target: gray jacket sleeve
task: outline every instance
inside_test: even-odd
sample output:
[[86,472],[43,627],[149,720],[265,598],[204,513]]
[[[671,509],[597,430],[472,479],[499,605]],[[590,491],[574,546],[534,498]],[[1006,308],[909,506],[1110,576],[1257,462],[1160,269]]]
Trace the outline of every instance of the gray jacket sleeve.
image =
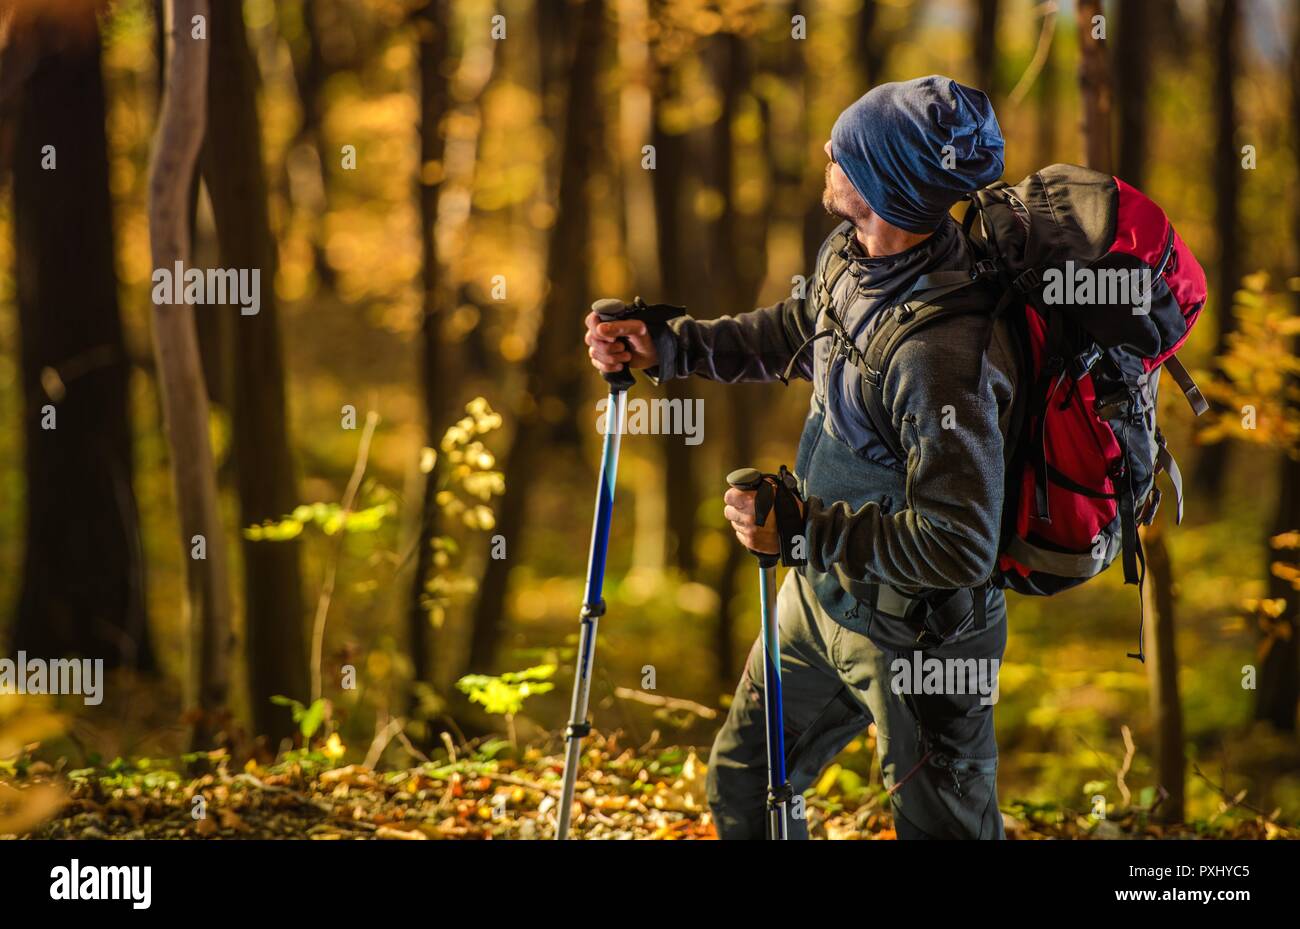
[[[810,301],[803,297],[790,297],[780,303],[733,316],[704,321],[684,315],[652,331],[659,359],[658,365],[647,370],[647,374],[659,381],[694,375],[726,383],[776,380],[806,337],[812,333],[812,320],[808,318]],[[804,352],[794,373],[806,379],[811,377],[812,352]]]
[[995,565],[1004,495],[1004,437],[1010,416],[1016,366],[1005,327],[1000,325],[989,349],[985,388],[979,392],[980,351],[987,337],[988,319],[977,315],[961,315],[912,334],[895,354],[886,377],[883,396],[906,456],[905,508],[888,515],[873,501],[854,511],[847,503],[809,498],[806,521],[809,565],[824,573],[837,564],[850,579],[908,589],[971,587],[989,579]]

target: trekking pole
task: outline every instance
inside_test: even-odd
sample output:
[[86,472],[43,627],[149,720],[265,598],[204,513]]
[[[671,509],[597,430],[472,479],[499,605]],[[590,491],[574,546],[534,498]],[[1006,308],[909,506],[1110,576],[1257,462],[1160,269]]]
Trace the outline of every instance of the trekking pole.
[[[775,607],[775,569],[780,560],[780,555],[749,551],[757,557],[760,570],[761,638],[764,654],[763,688],[766,720],[767,746],[769,839],[784,840],[788,839],[787,806],[792,794],[786,771],[780,665],[780,652]],[[743,490],[763,492],[765,482],[762,473],[752,468],[742,468],[728,474],[727,481],[731,487]]]
[[[569,722],[565,730],[566,756],[556,838],[564,841],[568,836],[582,740],[592,729],[587,717],[598,618],[606,611],[602,591],[620,445],[626,412],[626,392],[636,382],[626,365],[621,370],[602,374],[610,387],[595,512],[588,561],[584,601],[580,613],[580,634]],[[632,309],[619,300],[604,299],[595,302],[592,308],[604,323],[627,317]]]

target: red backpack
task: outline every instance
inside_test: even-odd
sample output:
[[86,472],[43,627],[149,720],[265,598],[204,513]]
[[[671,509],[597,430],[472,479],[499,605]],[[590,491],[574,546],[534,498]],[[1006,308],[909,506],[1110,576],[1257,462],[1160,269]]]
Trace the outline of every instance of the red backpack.
[[993,583],[1025,594],[1050,595],[1085,582],[1121,557],[1126,582],[1141,586],[1146,568],[1137,530],[1153,518],[1161,498],[1154,476],[1165,470],[1174,490],[1177,522],[1183,515],[1182,479],[1155,419],[1160,368],[1169,371],[1198,416],[1208,405],[1176,355],[1199,316],[1207,296],[1205,273],[1159,206],[1122,180],[1077,166],[1053,164],[1011,187],[1000,183],[973,194],[963,225],[978,260],[972,274],[942,273],[923,277],[900,310],[887,316],[862,353],[866,406],[881,436],[893,436],[880,388],[893,353],[909,332],[950,313],[989,312],[989,293],[975,283],[996,287],[994,321],[1005,316],[1022,351],[1013,421],[1001,545]]

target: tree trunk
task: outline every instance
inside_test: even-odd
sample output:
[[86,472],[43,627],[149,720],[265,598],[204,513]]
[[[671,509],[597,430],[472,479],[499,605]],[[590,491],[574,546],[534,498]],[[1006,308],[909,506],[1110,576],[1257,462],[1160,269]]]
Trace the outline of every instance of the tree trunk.
[[1078,40],[1080,49],[1079,72],[1082,118],[1081,130],[1085,162],[1088,167],[1109,173],[1111,169],[1112,157],[1110,116],[1111,110],[1111,92],[1104,40],[1093,38],[1093,17],[1101,15],[1101,0],[1079,0],[1076,7]]
[[[733,127],[744,95],[751,92],[754,68],[744,39],[733,33],[724,33],[715,40],[713,72],[722,100],[721,114],[711,129],[710,159],[706,167],[710,182],[722,195],[722,208],[717,219],[709,225],[711,301],[714,305],[739,309],[754,306],[766,273],[767,243],[770,203],[759,216],[742,219],[736,208],[736,140]],[[720,609],[715,639],[718,682],[727,689],[735,679],[733,644],[738,623],[737,578],[752,577],[752,557],[733,539],[728,539],[728,552],[718,584]],[[734,456],[726,468],[754,466],[758,451],[754,424],[759,418],[755,385],[735,384],[727,388],[729,441],[728,453]],[[759,101],[764,165],[772,162],[770,119],[766,101]],[[719,499],[725,489],[718,481],[715,492]]]
[[854,52],[861,62],[864,81],[864,92],[880,82],[886,57],[880,49],[878,24],[879,4],[876,0],[863,0],[856,22],[857,33],[854,45]]
[[[188,627],[191,668],[186,699],[197,715],[193,737],[196,747],[206,747],[222,717],[228,696],[231,638],[230,607],[224,530],[220,524],[216,482],[209,437],[209,409],[198,350],[192,306],[182,303],[154,305],[154,346],[160,391],[170,449],[186,573],[185,619]],[[178,263],[187,264],[190,257],[188,194],[205,128],[209,40],[191,38],[193,17],[208,18],[207,0],[166,0],[167,76],[149,175],[149,215],[152,267],[169,272]],[[205,557],[197,559],[196,537],[202,537]]]
[[[318,208],[321,214],[312,223],[312,245],[315,270],[320,281],[327,287],[334,287],[336,276],[328,260],[324,245],[325,231],[325,215],[329,212],[330,164],[334,156],[328,149],[324,133],[325,108],[323,89],[330,72],[322,50],[323,42],[319,14],[320,0],[300,0],[301,35],[298,42],[289,42],[295,83],[302,112],[301,123],[291,147],[309,145],[317,163],[320,187]],[[287,16],[292,8],[287,3],[280,7],[282,16]],[[285,184],[286,193],[291,188]]]
[[1036,154],[1035,161],[1036,166],[1045,166],[1056,162],[1057,140],[1057,118],[1060,105],[1059,92],[1060,83],[1057,64],[1056,41],[1060,21],[1056,14],[1052,14],[1055,20],[1048,40],[1047,55],[1038,78],[1035,147]]
[[[1241,157],[1236,145],[1237,103],[1234,83],[1239,69],[1241,18],[1238,0],[1215,0],[1209,21],[1210,37],[1215,49],[1214,95],[1215,133],[1213,168],[1215,207],[1215,226],[1219,236],[1218,273],[1211,306],[1216,325],[1215,358],[1221,357],[1226,350],[1228,337],[1236,328],[1234,296],[1242,275],[1242,244],[1240,234]],[[1204,448],[1192,477],[1198,497],[1210,511],[1217,511],[1231,452],[1229,443],[1220,440]]]
[[[1274,575],[1270,565],[1275,561],[1295,565],[1300,562],[1300,554],[1292,550],[1274,550],[1270,545],[1266,550],[1266,569],[1269,580],[1269,597],[1286,601],[1285,611],[1273,621],[1275,627],[1268,635],[1268,646],[1259,662],[1254,718],[1267,721],[1280,731],[1295,732],[1297,724],[1297,704],[1300,699],[1300,645],[1297,641],[1297,617],[1300,613],[1300,594],[1290,582]],[[1283,453],[1279,471],[1279,498],[1270,536],[1300,528],[1300,462],[1293,453]],[[1296,312],[1300,316],[1300,297]],[[1295,349],[1300,352],[1300,342]]]
[[525,393],[519,404],[516,430],[504,463],[506,495],[499,510],[498,531],[506,540],[511,558],[487,560],[475,609],[468,668],[485,673],[493,667],[504,624],[504,611],[511,560],[520,557],[527,511],[542,459],[542,441],[550,432],[539,413],[556,400],[558,373],[583,364],[582,324],[589,302],[585,259],[589,228],[587,184],[599,136],[599,121],[592,118],[597,99],[595,83],[603,38],[604,0],[584,0],[579,15],[564,123],[557,214],[548,249],[547,276],[551,284],[545,299],[536,344],[527,364]]
[[[284,365],[275,286],[278,247],[271,232],[257,106],[257,74],[239,4],[214,4],[210,20],[210,74],[207,93],[208,125],[201,165],[216,225],[221,267],[260,270],[260,311],[255,315],[242,315],[233,307],[204,307],[205,314],[234,314],[227,330],[231,335],[233,445],[241,527],[284,516],[299,503],[289,436]],[[245,599],[245,631],[250,704],[255,731],[277,741],[293,735],[294,724],[286,708],[271,703],[272,696],[283,694],[303,701],[309,696],[299,540],[271,542],[242,540]]]
[[1152,77],[1152,63],[1157,54],[1152,47],[1152,15],[1155,10],[1150,2],[1118,4],[1113,66],[1115,70],[1119,136],[1118,149],[1118,174],[1126,182],[1140,189],[1144,187],[1148,144],[1149,88]]
[[[425,177],[422,171],[417,180],[421,239],[422,318],[420,336],[421,351],[421,390],[425,420],[426,445],[437,449],[446,426],[451,404],[441,366],[443,306],[436,235],[441,177]],[[445,138],[441,124],[448,107],[448,81],[443,69],[448,52],[449,9],[446,0],[435,0],[424,7],[416,19],[419,41],[420,120],[420,165],[444,163]],[[417,544],[416,566],[407,613],[407,622],[414,682],[432,682],[434,662],[428,609],[424,607],[425,586],[433,567],[434,541],[438,534],[441,511],[436,502],[442,458],[426,476]]]
[[[1275,621],[1284,635],[1272,635],[1258,671],[1255,718],[1268,721],[1279,730],[1295,732],[1297,704],[1300,700],[1300,638],[1297,634],[1300,623],[1300,594],[1291,583],[1273,574],[1270,563],[1275,560],[1295,565],[1300,561],[1300,552],[1293,550],[1274,551],[1269,545],[1266,561],[1270,597],[1286,600],[1286,609]],[[1270,536],[1300,529],[1300,449],[1292,448],[1283,451],[1279,469],[1279,500]],[[1291,89],[1290,102],[1292,131],[1295,139],[1292,149],[1296,174],[1300,177],[1300,16],[1293,16],[1293,31],[1290,61]],[[1300,203],[1293,203],[1293,273],[1300,277]],[[1300,317],[1300,290],[1293,293],[1294,314]],[[1292,402],[1289,416],[1300,416],[1299,404]],[[1300,337],[1293,340],[1293,353],[1300,354]],[[1292,390],[1300,390],[1300,378],[1291,378]]]
[[1157,516],[1156,520],[1142,531],[1146,563],[1146,581],[1143,594],[1146,629],[1147,668],[1150,685],[1149,699],[1156,742],[1156,772],[1158,783],[1169,793],[1154,813],[1155,820],[1166,823],[1181,823],[1185,818],[1185,775],[1184,732],[1178,681],[1178,667],[1175,638],[1176,623],[1174,575],[1162,528],[1163,516]]
[[996,102],[997,94],[997,23],[1000,5],[999,0],[976,0],[977,14],[975,18],[973,47],[974,53],[976,86]]
[[[143,558],[134,488],[128,389],[129,369],[118,308],[99,33],[94,9],[78,6],[74,20],[53,20],[38,13],[13,24],[12,40],[23,44],[34,68],[18,88],[14,153],[14,203],[15,272],[21,343],[26,494],[25,555],[11,646],[43,658],[74,654],[103,659],[106,666],[153,670],[154,660],[146,620]],[[44,168],[45,146],[53,146],[54,169]],[[49,429],[45,412],[57,417]]]
[[[663,116],[664,107],[679,95],[678,76],[672,62],[656,67],[652,81],[653,124],[651,138],[656,154],[656,168],[652,174],[656,238],[661,291],[659,300],[687,306],[699,288],[692,286],[684,238],[683,203],[683,183],[688,175],[687,139],[683,133],[665,131]],[[666,487],[666,533],[671,561],[685,577],[692,577],[696,570],[696,514],[700,497],[693,450],[684,444],[681,436],[664,434],[658,440],[664,463],[663,483]],[[678,379],[664,383],[663,390],[670,402],[689,403],[692,397],[686,381]],[[663,16],[661,2],[651,6],[657,18]]]

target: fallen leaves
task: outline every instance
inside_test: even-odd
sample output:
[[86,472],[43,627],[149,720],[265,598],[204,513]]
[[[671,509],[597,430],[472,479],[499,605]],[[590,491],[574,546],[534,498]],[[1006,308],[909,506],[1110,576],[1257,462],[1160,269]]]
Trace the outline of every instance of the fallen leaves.
[[[545,839],[554,837],[563,759],[531,747],[520,758],[459,756],[407,770],[379,772],[360,764],[317,770],[293,761],[266,768],[251,763],[231,774],[223,757],[212,772],[190,779],[154,769],[148,778],[93,768],[60,777],[46,766],[33,771],[21,787],[0,781],[0,832],[43,838],[181,838],[211,840],[250,838],[378,839],[395,841]],[[582,839],[700,840],[717,838],[705,794],[706,766],[694,749],[668,746],[646,754],[618,748],[616,741],[593,736],[583,755],[574,797],[573,836]],[[1211,833],[1192,827],[1156,827],[1133,809],[1100,822],[1053,806],[1011,803],[1004,817],[1008,837],[1017,839],[1177,837],[1294,838],[1297,830],[1271,820],[1223,817]],[[845,791],[848,772],[830,768],[805,798],[809,833],[813,838],[895,840],[887,797],[869,786]]]

